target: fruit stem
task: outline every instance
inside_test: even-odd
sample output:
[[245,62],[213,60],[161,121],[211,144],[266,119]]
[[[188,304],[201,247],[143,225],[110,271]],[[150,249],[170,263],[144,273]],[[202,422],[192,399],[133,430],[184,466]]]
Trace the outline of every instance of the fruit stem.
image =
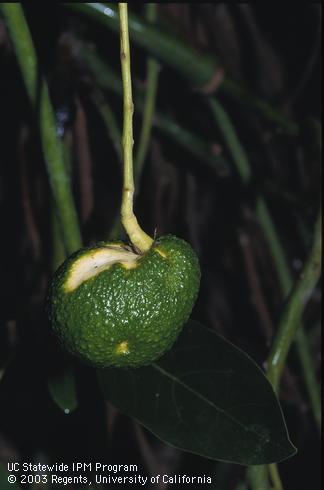
[[142,230],[139,225],[133,210],[134,187],[133,168],[133,133],[132,120],[134,108],[132,98],[131,73],[130,64],[130,52],[128,26],[128,18],[127,3],[119,3],[120,27],[120,52],[123,87],[123,133],[122,137],[123,157],[123,166],[124,170],[121,212],[121,221],[133,245],[142,252],[148,251],[154,240]]

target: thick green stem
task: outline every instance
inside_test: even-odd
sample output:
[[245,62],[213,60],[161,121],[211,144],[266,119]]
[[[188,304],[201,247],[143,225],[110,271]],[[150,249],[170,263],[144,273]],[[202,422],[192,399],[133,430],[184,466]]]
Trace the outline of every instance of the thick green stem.
[[[129,19],[130,34],[133,41],[148,50],[151,54],[175,69],[195,87],[202,88],[210,84],[220,66],[214,57],[198,53],[185,42],[159,27],[153,26],[134,14],[130,14]],[[298,134],[298,126],[287,118],[265,101],[255,96],[239,85],[225,76],[222,80],[218,88],[244,105],[250,108],[254,108],[270,121],[278,125],[291,134]],[[117,5],[98,3],[66,3],[62,5],[93,18],[98,22],[115,32],[119,31]]]
[[[134,177],[136,185],[139,183],[143,168],[149,144],[154,115],[160,65],[155,59],[149,56],[147,61],[146,78],[146,93],[144,103],[142,126],[135,159],[134,172]],[[147,3],[145,7],[147,21],[153,23],[156,21],[157,15],[157,4],[151,3]]]
[[139,225],[133,211],[134,182],[133,175],[133,132],[132,121],[134,106],[133,108],[131,79],[130,56],[127,3],[119,3],[120,21],[120,51],[124,97],[124,121],[122,142],[123,148],[124,172],[121,212],[121,221],[133,245],[142,252],[148,251],[154,240],[142,230]]
[[[51,259],[51,267],[53,274],[56,270],[62,264],[66,257],[66,251],[62,234],[62,229],[59,222],[55,206],[53,199],[51,201],[51,244],[52,248]],[[72,171],[72,161],[71,148],[65,135],[62,141],[64,156],[64,163],[66,171],[68,176],[70,176]]]
[[[293,282],[283,247],[280,241],[266,203],[263,197],[259,195],[256,205],[256,214],[259,222],[269,246],[270,251],[275,265],[283,297],[286,298],[291,289]],[[251,168],[247,157],[228,115],[217,101],[210,99],[209,104],[216,120],[222,132],[243,184],[248,184],[251,178]],[[307,344],[303,343],[303,335],[298,334],[295,327],[294,334],[306,384],[309,392],[315,418],[319,417],[318,407],[320,406],[319,391],[315,389],[316,381],[314,369]],[[257,482],[255,488],[259,485],[258,478],[264,478],[264,486],[268,485],[268,481],[267,472],[260,466],[250,471],[250,479],[255,477]],[[272,468],[272,472],[276,471],[277,481],[281,484],[279,475],[276,468]],[[280,347],[281,343],[278,336],[276,336],[277,341]],[[287,345],[288,349],[291,344]]]
[[277,464],[269,464],[268,467],[270,476],[272,483],[272,490],[283,490],[283,488]]
[[260,465],[256,466],[250,466],[247,471],[247,478],[252,490],[270,490],[270,485],[268,477],[267,466],[263,465]]
[[277,392],[280,380],[290,346],[295,337],[297,329],[301,320],[303,312],[307,303],[320,276],[321,270],[321,253],[322,249],[321,234],[321,213],[320,211],[316,222],[313,246],[299,279],[293,288],[286,307],[284,310],[274,342],[267,362],[268,366],[267,371],[268,377]]
[[[287,298],[293,286],[293,280],[283,248],[275,229],[272,219],[264,199],[260,196],[257,201],[256,212],[258,219],[269,246],[276,269],[283,298]],[[317,381],[310,347],[307,340],[302,323],[296,331],[295,339],[296,347],[301,366],[305,384],[309,397],[314,417],[320,431],[321,428],[321,403],[320,392]]]
[[[81,247],[81,235],[71,189],[69,175],[65,160],[66,154],[62,142],[58,139],[54,113],[49,96],[46,83],[38,77],[38,68],[37,57],[21,5],[17,4],[2,3],[0,6],[11,38],[28,95],[34,110],[38,112],[38,122],[42,147],[53,197],[53,205],[51,202],[52,238],[53,253],[51,266],[53,270],[63,261],[66,255],[71,253]],[[68,413],[77,406],[77,401],[75,387],[75,379],[70,368],[58,374],[54,384],[52,378],[48,379],[49,389],[54,400]],[[68,392],[69,409],[66,404],[60,403],[62,393]],[[64,247],[62,242],[63,237]]]
[[81,246],[81,237],[76,210],[72,195],[70,183],[64,164],[64,153],[62,145],[57,136],[55,118],[46,83],[42,79],[38,80],[38,68],[37,57],[29,30],[21,5],[17,3],[2,3],[0,6],[10,35],[25,84],[27,92],[34,109],[38,110],[39,122],[39,128],[43,152],[47,168],[50,183],[67,253],[72,253]]
[[56,122],[52,106],[49,97],[47,86],[43,83],[40,105],[40,131],[43,151],[45,158],[51,188],[61,227],[67,254],[71,254],[82,246],[81,234],[78,221],[77,213],[72,193],[71,184],[64,163],[64,153],[62,145],[59,141],[56,134]]

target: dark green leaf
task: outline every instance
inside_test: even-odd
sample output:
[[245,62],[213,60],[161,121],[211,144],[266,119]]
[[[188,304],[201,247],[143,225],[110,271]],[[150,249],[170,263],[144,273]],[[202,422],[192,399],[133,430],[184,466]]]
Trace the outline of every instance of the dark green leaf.
[[213,459],[248,465],[253,465],[277,462],[292,456],[296,451],[289,439],[280,406],[273,389],[261,370],[246,354],[211,330],[196,322],[189,321],[174,347],[160,360],[150,366],[133,370],[109,369],[97,371],[104,396],[124,413],[134,418],[162,440],[176,447]]
[[65,365],[63,369],[57,372],[49,377],[48,382],[48,388],[51,395],[56,404],[65,412],[63,413],[70,414],[77,407],[78,403],[77,397],[75,377],[74,371],[72,365],[67,366]]

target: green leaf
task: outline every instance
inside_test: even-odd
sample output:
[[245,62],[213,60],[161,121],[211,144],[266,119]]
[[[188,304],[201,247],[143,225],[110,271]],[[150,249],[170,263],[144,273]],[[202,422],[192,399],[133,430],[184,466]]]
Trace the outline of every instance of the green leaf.
[[132,417],[165,442],[183,450],[198,454],[208,458],[246,465],[254,465],[278,462],[295,454],[296,450],[290,441],[278,400],[270,384],[258,366],[242,351],[209,329],[196,322],[189,321],[174,347],[156,363],[146,367],[130,370],[113,368],[98,371],[99,380],[104,396],[124,413]]
[[15,482],[9,483],[8,478],[16,477],[18,480],[18,477],[16,473],[10,474],[2,463],[0,463],[0,486],[1,490],[19,490],[20,486],[16,483]]
[[75,374],[72,365],[64,365],[64,368],[52,375],[48,379],[48,388],[53,400],[64,412],[64,413],[69,414],[76,409],[78,404],[76,387]]

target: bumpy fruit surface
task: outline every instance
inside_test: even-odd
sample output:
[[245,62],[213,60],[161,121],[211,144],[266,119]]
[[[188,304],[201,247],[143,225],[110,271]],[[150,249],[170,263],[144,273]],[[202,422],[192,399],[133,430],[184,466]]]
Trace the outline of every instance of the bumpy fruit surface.
[[66,349],[88,363],[99,367],[116,366],[140,366],[148,364],[162,356],[173,344],[190,314],[198,293],[200,278],[200,269],[196,255],[188,243],[172,235],[158,238],[147,252],[141,255],[136,253],[124,243],[102,243],[90,248],[84,248],[73,254],[62,264],[54,275],[49,294],[49,311],[53,329]]

